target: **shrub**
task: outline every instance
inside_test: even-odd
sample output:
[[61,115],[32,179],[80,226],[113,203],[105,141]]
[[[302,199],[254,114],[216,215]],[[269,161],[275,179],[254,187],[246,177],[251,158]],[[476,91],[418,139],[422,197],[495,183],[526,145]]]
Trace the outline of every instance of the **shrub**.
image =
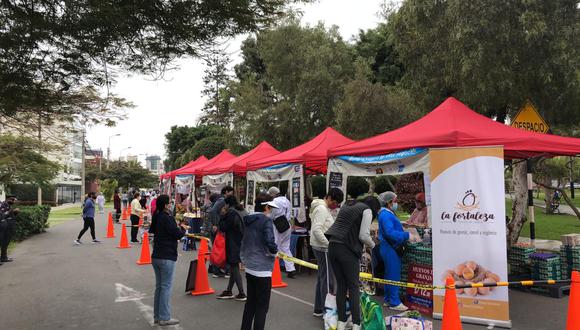
[[48,219],[50,212],[50,207],[45,205],[39,206],[26,206],[20,207],[20,213],[16,217],[16,221],[13,239],[19,241],[38,233],[44,232],[48,225]]
[[406,212],[410,213],[414,210],[415,206],[415,196],[416,194],[424,191],[423,173],[413,173],[400,176],[400,177],[395,186],[399,206]]
[[326,176],[312,176],[311,178],[312,192],[312,197],[324,198],[326,194]]

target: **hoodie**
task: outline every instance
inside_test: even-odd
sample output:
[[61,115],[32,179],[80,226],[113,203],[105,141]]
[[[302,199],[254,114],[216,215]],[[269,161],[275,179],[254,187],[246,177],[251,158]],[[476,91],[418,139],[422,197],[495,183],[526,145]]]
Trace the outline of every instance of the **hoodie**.
[[241,247],[241,259],[245,267],[245,272],[257,277],[271,277],[276,253],[279,252],[275,243],[272,220],[262,213],[253,213],[244,217],[243,221],[245,226]]
[[310,216],[312,224],[311,229],[310,244],[314,249],[322,251],[327,251],[329,242],[324,233],[331,227],[334,222],[334,219],[331,214],[327,206],[325,201],[321,199],[314,199],[312,202],[310,212]]

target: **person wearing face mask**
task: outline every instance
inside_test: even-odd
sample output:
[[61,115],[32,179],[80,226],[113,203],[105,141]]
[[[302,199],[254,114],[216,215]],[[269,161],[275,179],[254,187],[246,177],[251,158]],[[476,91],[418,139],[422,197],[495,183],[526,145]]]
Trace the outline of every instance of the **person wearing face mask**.
[[342,202],[344,198],[343,192],[338,188],[331,188],[323,199],[316,198],[312,201],[310,209],[310,217],[312,224],[311,229],[310,244],[313,250],[318,265],[317,280],[315,291],[315,302],[313,315],[318,318],[324,314],[324,308],[325,298],[329,290],[334,293],[334,275],[331,268],[328,263],[328,248],[329,242],[324,233],[334,224],[334,219],[330,211],[337,208]]
[[416,207],[412,213],[408,221],[403,226],[410,227],[416,227],[423,228],[427,227],[428,223],[428,216],[427,207],[425,201],[425,194],[422,192],[415,195],[415,205]]
[[[378,214],[379,230],[380,254],[384,264],[384,280],[401,281],[401,248],[410,238],[410,234],[404,231],[402,226],[395,213],[398,207],[397,196],[394,192],[388,191],[379,195],[379,200],[382,206]],[[396,311],[405,311],[409,308],[402,303],[399,294],[399,287],[385,284],[384,292],[384,306]]]

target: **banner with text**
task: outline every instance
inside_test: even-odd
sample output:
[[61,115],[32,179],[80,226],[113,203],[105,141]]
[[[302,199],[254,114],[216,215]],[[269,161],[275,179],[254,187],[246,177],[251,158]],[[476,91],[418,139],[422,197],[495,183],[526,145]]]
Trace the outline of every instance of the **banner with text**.
[[[507,268],[503,147],[474,147],[467,148],[430,149],[431,206],[433,239],[433,285],[445,285],[445,277],[452,276],[457,283],[480,283],[502,281],[507,281]],[[508,295],[508,287],[472,288],[457,291],[460,315],[464,321],[483,324],[510,327]],[[441,316],[443,308],[444,290],[434,290],[434,316]]]

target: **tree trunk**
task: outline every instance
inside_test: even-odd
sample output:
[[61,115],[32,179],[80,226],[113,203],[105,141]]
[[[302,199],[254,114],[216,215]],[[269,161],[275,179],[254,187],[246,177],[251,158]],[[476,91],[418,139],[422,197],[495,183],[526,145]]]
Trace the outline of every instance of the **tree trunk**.
[[513,165],[513,184],[515,196],[514,197],[512,207],[512,217],[507,227],[507,238],[508,248],[517,243],[521,230],[527,220],[526,216],[527,198],[527,192],[528,194],[527,185],[526,164],[525,160]]
[[375,182],[374,178],[365,178],[365,179],[369,185],[368,194],[373,194],[375,191]]
[[553,190],[547,187],[548,186],[550,185],[550,180],[546,178],[547,179],[542,180],[544,185],[541,186],[544,191],[545,197],[544,199],[545,203],[545,210],[546,214],[552,214],[554,213],[552,208],[551,205],[553,198]]

